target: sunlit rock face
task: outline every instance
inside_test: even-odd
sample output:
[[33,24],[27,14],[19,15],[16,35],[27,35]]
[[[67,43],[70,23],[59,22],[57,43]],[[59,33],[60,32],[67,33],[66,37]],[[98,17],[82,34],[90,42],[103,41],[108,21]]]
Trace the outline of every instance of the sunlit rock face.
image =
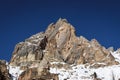
[[[11,66],[19,66],[22,71],[23,69],[23,73],[19,76],[19,80],[39,79],[48,80],[52,79],[59,80],[57,74],[53,74],[49,73],[49,68],[54,67],[60,68],[63,67],[67,69],[71,68],[70,65],[78,65],[83,64],[87,66],[88,65],[95,68],[113,65],[119,63],[115,61],[115,60],[111,53],[111,49],[107,49],[99,44],[99,43],[96,39],[88,40],[85,37],[81,36],[76,36],[75,32],[75,28],[65,19],[61,19],[61,18],[55,23],[51,23],[48,27],[45,32],[41,32],[34,35],[33,35],[24,41],[17,44],[15,47],[10,63]],[[52,65],[51,63],[54,62],[61,62],[65,64],[56,64]],[[32,74],[35,73],[37,74]],[[44,77],[47,76],[49,77]],[[46,72],[45,70],[46,68]]]

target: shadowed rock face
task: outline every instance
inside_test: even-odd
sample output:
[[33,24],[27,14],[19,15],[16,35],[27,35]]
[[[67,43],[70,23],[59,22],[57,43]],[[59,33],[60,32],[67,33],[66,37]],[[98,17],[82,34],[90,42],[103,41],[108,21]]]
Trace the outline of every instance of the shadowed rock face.
[[10,80],[11,78],[6,65],[6,62],[2,60],[0,60],[0,80]]
[[[49,25],[45,32],[41,32],[32,36],[24,41],[19,43],[15,46],[15,51],[14,49],[12,57],[9,65],[25,67],[24,68],[25,72],[22,73],[19,79],[20,80],[29,80],[32,76],[32,78],[36,77],[36,79],[34,80],[45,80],[55,78],[55,80],[58,80],[57,75],[54,75],[47,72],[46,75],[40,76],[38,73],[41,73],[39,69],[43,69],[47,67],[50,62],[54,62],[56,61],[60,62],[64,62],[68,64],[92,64],[92,67],[99,67],[109,65],[117,64],[112,55],[111,55],[109,50],[102,46],[101,46],[97,40],[93,39],[90,41],[86,39],[86,38],[82,36],[78,37],[75,34],[75,30],[73,26],[69,23],[68,23],[66,19],[59,19],[55,24],[53,23]],[[38,76],[33,76],[33,74],[31,73],[36,73],[36,75]],[[51,75],[47,78],[44,77],[47,76],[47,74]],[[104,65],[100,64],[100,65],[97,63],[104,63]],[[45,79],[40,79],[43,78]]]

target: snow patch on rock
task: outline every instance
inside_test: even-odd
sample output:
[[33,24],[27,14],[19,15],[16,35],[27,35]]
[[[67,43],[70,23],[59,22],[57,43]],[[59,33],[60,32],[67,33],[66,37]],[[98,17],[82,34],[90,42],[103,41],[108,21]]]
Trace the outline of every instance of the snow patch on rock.
[[23,71],[24,70],[20,70],[20,67],[13,66],[9,66],[9,72],[11,75],[13,80],[18,80],[18,79],[20,75]]

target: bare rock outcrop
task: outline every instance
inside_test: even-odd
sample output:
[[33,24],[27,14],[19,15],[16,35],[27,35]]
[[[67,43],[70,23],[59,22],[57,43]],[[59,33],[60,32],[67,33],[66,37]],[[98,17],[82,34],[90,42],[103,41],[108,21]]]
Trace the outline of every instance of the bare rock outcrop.
[[6,61],[2,60],[0,60],[0,80],[10,80],[11,78],[11,77],[7,68]]
[[49,68],[41,68],[43,69],[39,68],[30,68],[26,70],[20,75],[18,80],[59,80],[58,75],[57,74],[53,74],[49,72]]
[[43,50],[42,49],[43,47],[39,45],[43,44],[44,37],[45,37],[43,33],[41,33],[43,32],[39,33],[30,37],[31,38],[26,39],[25,42],[21,42],[17,44],[14,51],[13,50],[13,54],[10,62],[11,65],[15,65],[20,66],[22,63],[27,62],[28,62],[28,63],[33,61],[40,60],[43,58]]

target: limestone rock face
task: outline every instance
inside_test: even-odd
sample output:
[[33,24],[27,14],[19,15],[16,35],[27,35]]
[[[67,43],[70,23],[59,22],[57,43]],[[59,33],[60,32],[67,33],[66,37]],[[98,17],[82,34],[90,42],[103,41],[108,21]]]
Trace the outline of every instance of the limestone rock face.
[[6,62],[2,60],[0,60],[0,80],[10,80],[11,78],[8,70],[6,64]]
[[[78,65],[79,64],[86,64],[93,65],[90,67],[96,67],[107,66],[115,64],[117,64],[117,63],[112,55],[111,55],[109,50],[99,44],[99,42],[95,39],[90,40],[92,41],[87,40],[86,38],[82,36],[78,37],[75,34],[75,30],[73,26],[65,19],[59,19],[55,24],[53,23],[49,25],[45,32],[41,32],[32,36],[24,41],[19,43],[15,46],[15,51],[14,49],[13,54],[10,63],[11,66],[20,66],[23,71],[24,69],[24,72],[20,75],[19,80],[49,80],[51,79],[58,80],[58,76],[56,74],[52,74],[47,71],[46,66],[48,69],[48,65],[50,67],[54,66],[49,65],[50,63],[55,62],[62,62],[66,64],[67,65],[62,65],[69,69],[69,65],[74,64]],[[56,66],[61,67],[60,65],[58,66],[58,65]]]

